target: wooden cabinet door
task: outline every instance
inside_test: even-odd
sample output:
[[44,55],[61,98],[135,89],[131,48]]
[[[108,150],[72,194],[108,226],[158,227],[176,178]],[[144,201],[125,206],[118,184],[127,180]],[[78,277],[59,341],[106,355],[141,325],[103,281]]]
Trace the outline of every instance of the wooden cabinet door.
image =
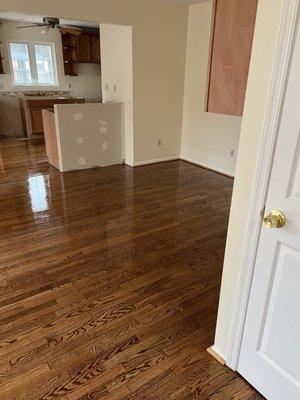
[[40,107],[33,107],[29,109],[31,129],[31,134],[34,134],[43,133],[43,127],[42,108]]
[[29,135],[41,134],[44,132],[42,112],[43,109],[48,109],[53,110],[55,104],[65,104],[70,101],[67,99],[57,99],[34,99],[26,101],[26,107],[29,118],[28,119],[28,125],[27,130]]
[[240,116],[243,114],[244,102],[250,61],[254,31],[258,0],[215,0],[215,9],[210,72],[208,88],[207,109],[208,112]]
[[92,62],[95,63],[100,63],[100,39],[99,35],[92,35],[91,38],[92,59]]
[[46,152],[49,159],[49,163],[53,165],[58,169],[59,169],[59,162],[58,149],[56,132],[55,121],[55,117],[53,112],[49,110],[44,109],[42,110],[43,122],[44,133]]
[[3,64],[2,59],[3,59],[1,55],[1,50],[0,52],[0,74],[4,74]]
[[91,63],[92,61],[92,54],[91,39],[90,35],[82,33],[82,34],[78,36],[77,41],[77,50],[78,62],[83,63]]
[[77,62],[78,58],[77,53],[77,38],[75,35],[69,34],[63,33],[65,34],[61,34],[62,42],[63,55],[64,65],[65,75],[74,76],[78,76],[78,67]]

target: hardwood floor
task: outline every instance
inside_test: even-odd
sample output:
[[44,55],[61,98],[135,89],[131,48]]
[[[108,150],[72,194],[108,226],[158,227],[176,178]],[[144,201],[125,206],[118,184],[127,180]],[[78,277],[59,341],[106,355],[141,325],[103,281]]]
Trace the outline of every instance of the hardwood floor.
[[205,350],[213,341],[232,183],[231,179],[180,161],[175,161],[136,168],[120,166],[61,174],[47,163],[43,142],[14,141],[1,142],[0,174],[0,236],[0,309],[1,313],[0,336],[0,400],[48,400],[52,399],[75,400],[120,399],[124,400],[229,399],[262,399],[242,378],[213,359]]

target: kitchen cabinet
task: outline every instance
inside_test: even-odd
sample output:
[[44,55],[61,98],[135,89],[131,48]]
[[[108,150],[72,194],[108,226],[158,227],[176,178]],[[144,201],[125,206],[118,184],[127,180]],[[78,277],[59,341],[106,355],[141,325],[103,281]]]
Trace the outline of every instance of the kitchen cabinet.
[[78,76],[78,66],[77,62],[78,58],[77,51],[77,39],[75,35],[69,34],[63,34],[61,35],[62,39],[62,45],[63,53],[64,67],[65,75],[74,76]]
[[50,164],[59,169],[59,155],[56,130],[54,111],[52,110],[47,110],[43,109],[42,114],[44,130],[44,134],[46,151],[48,158]]
[[100,63],[100,38],[98,32],[86,32],[88,33],[83,33],[77,37],[77,45],[78,63]]
[[100,39],[99,35],[98,35],[94,34],[96,35],[91,35],[91,40],[92,58],[92,62],[95,63],[100,63]]
[[71,34],[62,34],[62,41],[63,55],[65,71],[65,75],[78,76],[78,63],[96,63],[100,64],[101,60],[100,53],[100,43],[99,30],[97,31],[83,31],[80,35],[76,36]]
[[89,34],[82,33],[82,34],[77,37],[77,48],[78,60],[76,60],[80,63],[91,63],[92,61],[92,55],[91,38]]
[[42,111],[44,109],[54,110],[54,104],[65,104],[84,103],[86,99],[80,98],[49,98],[25,96],[19,98],[23,127],[25,134],[30,138],[44,133]]
[[[0,50],[0,74],[4,74],[3,63],[2,61],[3,59],[1,55],[1,48]],[[1,41],[0,43],[1,45]]]
[[215,0],[214,5],[214,16],[212,37],[211,60],[209,74],[209,79],[207,93],[207,106],[206,111],[213,113],[242,116],[243,112],[246,89],[252,46],[256,17],[258,0]]

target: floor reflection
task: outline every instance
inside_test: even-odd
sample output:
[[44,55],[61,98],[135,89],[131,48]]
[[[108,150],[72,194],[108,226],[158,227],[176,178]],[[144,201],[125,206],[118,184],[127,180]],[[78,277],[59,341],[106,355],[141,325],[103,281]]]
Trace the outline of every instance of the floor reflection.
[[47,189],[46,180],[44,175],[39,174],[39,175],[30,176],[28,179],[29,192],[31,203],[32,212],[35,213],[43,212],[48,210],[49,206],[47,196]]

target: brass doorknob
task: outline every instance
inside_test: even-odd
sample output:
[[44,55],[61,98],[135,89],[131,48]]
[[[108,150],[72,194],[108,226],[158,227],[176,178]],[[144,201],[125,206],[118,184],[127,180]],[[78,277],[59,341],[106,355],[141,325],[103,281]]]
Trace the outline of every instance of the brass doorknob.
[[267,216],[263,218],[263,225],[267,228],[271,229],[272,228],[280,228],[284,226],[286,222],[286,218],[284,214],[280,211],[276,210],[272,210]]

